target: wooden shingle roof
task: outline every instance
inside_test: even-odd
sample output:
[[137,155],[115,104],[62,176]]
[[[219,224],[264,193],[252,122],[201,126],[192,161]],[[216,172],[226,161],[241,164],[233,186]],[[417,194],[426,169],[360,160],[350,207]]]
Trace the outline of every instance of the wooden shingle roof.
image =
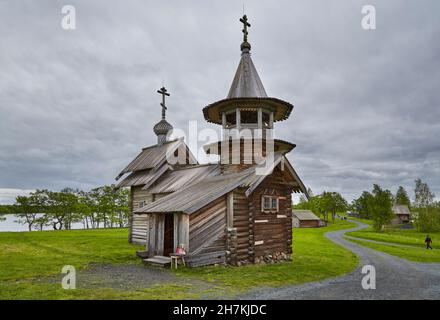
[[186,152],[188,160],[190,164],[197,165],[198,163],[196,159],[190,151],[183,140],[180,138],[175,140],[166,142],[160,145],[156,145],[144,148],[142,150],[119,174],[115,179],[118,180],[127,173],[132,173],[117,185],[119,187],[134,186],[147,184],[151,185],[159,176],[167,171],[171,167],[168,163],[169,157],[174,155],[175,151],[182,152]]
[[266,168],[266,171],[257,171],[258,166],[253,166],[238,173],[221,174],[220,165],[209,165],[171,171],[164,175],[158,183],[148,190],[152,193],[159,193],[174,192],[135,211],[137,213],[168,213],[177,212],[190,214],[196,211],[222,196],[238,187],[246,188],[245,196],[250,196],[264,180],[266,177],[272,173],[276,166],[280,166],[289,173],[292,180],[291,185],[294,192],[302,192],[307,194],[306,189],[288,161],[282,153],[275,153],[273,165]]
[[177,191],[189,185],[189,184],[198,183],[204,181],[206,178],[218,175],[220,174],[220,164],[209,164],[207,165],[203,165],[191,166],[183,168],[179,168],[175,170],[171,170],[164,174],[160,180],[151,187],[145,186],[142,190],[147,190],[151,193],[168,193]]
[[301,221],[320,220],[320,218],[315,215],[312,211],[308,210],[292,210],[292,214],[297,218]]
[[176,212],[190,214],[200,209],[239,186],[252,172],[248,171],[246,172],[215,176],[206,179],[201,183],[192,184],[185,188],[175,192],[149,204],[135,211],[137,213],[174,213]]
[[393,213],[397,215],[410,215],[410,211],[408,207],[409,206],[403,205],[394,205],[392,208]]

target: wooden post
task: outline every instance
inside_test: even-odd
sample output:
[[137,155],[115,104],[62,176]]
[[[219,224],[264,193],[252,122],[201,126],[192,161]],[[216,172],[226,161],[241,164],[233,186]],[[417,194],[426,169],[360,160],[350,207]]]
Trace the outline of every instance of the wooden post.
[[189,246],[189,215],[185,214],[182,214],[181,217],[181,222],[179,226],[179,235],[180,239],[179,242],[183,244],[188,254],[190,249]]
[[270,112],[269,124],[269,128],[272,129],[273,129],[274,116],[273,112]]
[[227,194],[227,227],[229,228],[233,228],[233,224],[234,212],[233,214],[234,208],[233,204],[234,202],[234,198],[233,193],[232,191]]
[[236,110],[236,128],[239,132],[240,131],[241,125],[241,115],[240,110],[238,107]]
[[133,242],[132,238],[133,226],[133,187],[131,187],[130,189],[129,204],[128,202],[129,210],[129,214],[128,223],[129,233],[128,242],[131,243]]
[[173,238],[174,242],[173,246],[174,244],[173,252],[176,252],[177,247],[179,244],[179,227],[180,223],[179,222],[180,218],[180,214],[176,213],[174,213],[174,223],[173,228],[174,236]]
[[224,140],[226,135],[226,116],[225,112],[222,112],[222,136],[223,136],[222,140]]
[[255,256],[254,251],[255,253],[254,244],[254,232],[255,234],[254,225],[255,220],[254,211],[254,197],[252,196],[248,198],[249,222],[249,226],[248,235],[249,233],[248,242],[248,258],[249,262],[255,263]]
[[147,246],[148,246],[148,256],[151,257],[155,255],[156,255],[156,227],[157,223],[156,214],[152,214],[150,215],[149,228],[149,234]]
[[162,214],[157,214],[157,218],[156,216],[157,222],[156,247],[157,255],[163,255],[164,251],[164,238],[165,220],[165,216]]
[[258,128],[261,129],[263,128],[262,115],[262,108],[259,108],[258,111]]

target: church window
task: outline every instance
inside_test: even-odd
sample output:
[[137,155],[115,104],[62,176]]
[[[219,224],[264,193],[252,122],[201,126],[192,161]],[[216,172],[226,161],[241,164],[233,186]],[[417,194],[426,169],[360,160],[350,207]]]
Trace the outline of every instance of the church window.
[[279,210],[279,206],[278,197],[272,196],[262,196],[262,211],[265,212],[278,212]]

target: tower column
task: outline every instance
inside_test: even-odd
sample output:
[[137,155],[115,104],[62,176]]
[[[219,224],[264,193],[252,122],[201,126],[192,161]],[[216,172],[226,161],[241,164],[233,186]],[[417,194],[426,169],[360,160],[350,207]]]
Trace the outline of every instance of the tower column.
[[273,129],[274,116],[273,112],[270,112],[269,119],[269,128],[272,129]]
[[261,129],[263,128],[262,115],[262,108],[259,108],[258,111],[258,128]]
[[236,110],[236,128],[239,132],[241,128],[241,115],[240,110],[238,107]]

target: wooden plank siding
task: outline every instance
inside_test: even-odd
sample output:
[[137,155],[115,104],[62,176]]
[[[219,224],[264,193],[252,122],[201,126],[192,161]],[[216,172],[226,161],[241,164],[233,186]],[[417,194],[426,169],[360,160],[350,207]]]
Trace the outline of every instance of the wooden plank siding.
[[145,214],[132,213],[140,207],[140,202],[144,201],[146,205],[147,204],[153,202],[153,195],[146,191],[142,190],[142,186],[131,187],[131,210],[129,230],[129,242],[137,244],[146,245],[148,240],[149,220],[149,215]]
[[226,241],[226,196],[223,196],[214,201],[209,205],[197,211],[189,216],[189,256],[187,260],[189,266],[199,266],[220,263],[224,263],[225,259]]
[[299,221],[299,227],[302,228],[316,228],[320,227],[320,221],[318,220],[301,220],[303,221]]

